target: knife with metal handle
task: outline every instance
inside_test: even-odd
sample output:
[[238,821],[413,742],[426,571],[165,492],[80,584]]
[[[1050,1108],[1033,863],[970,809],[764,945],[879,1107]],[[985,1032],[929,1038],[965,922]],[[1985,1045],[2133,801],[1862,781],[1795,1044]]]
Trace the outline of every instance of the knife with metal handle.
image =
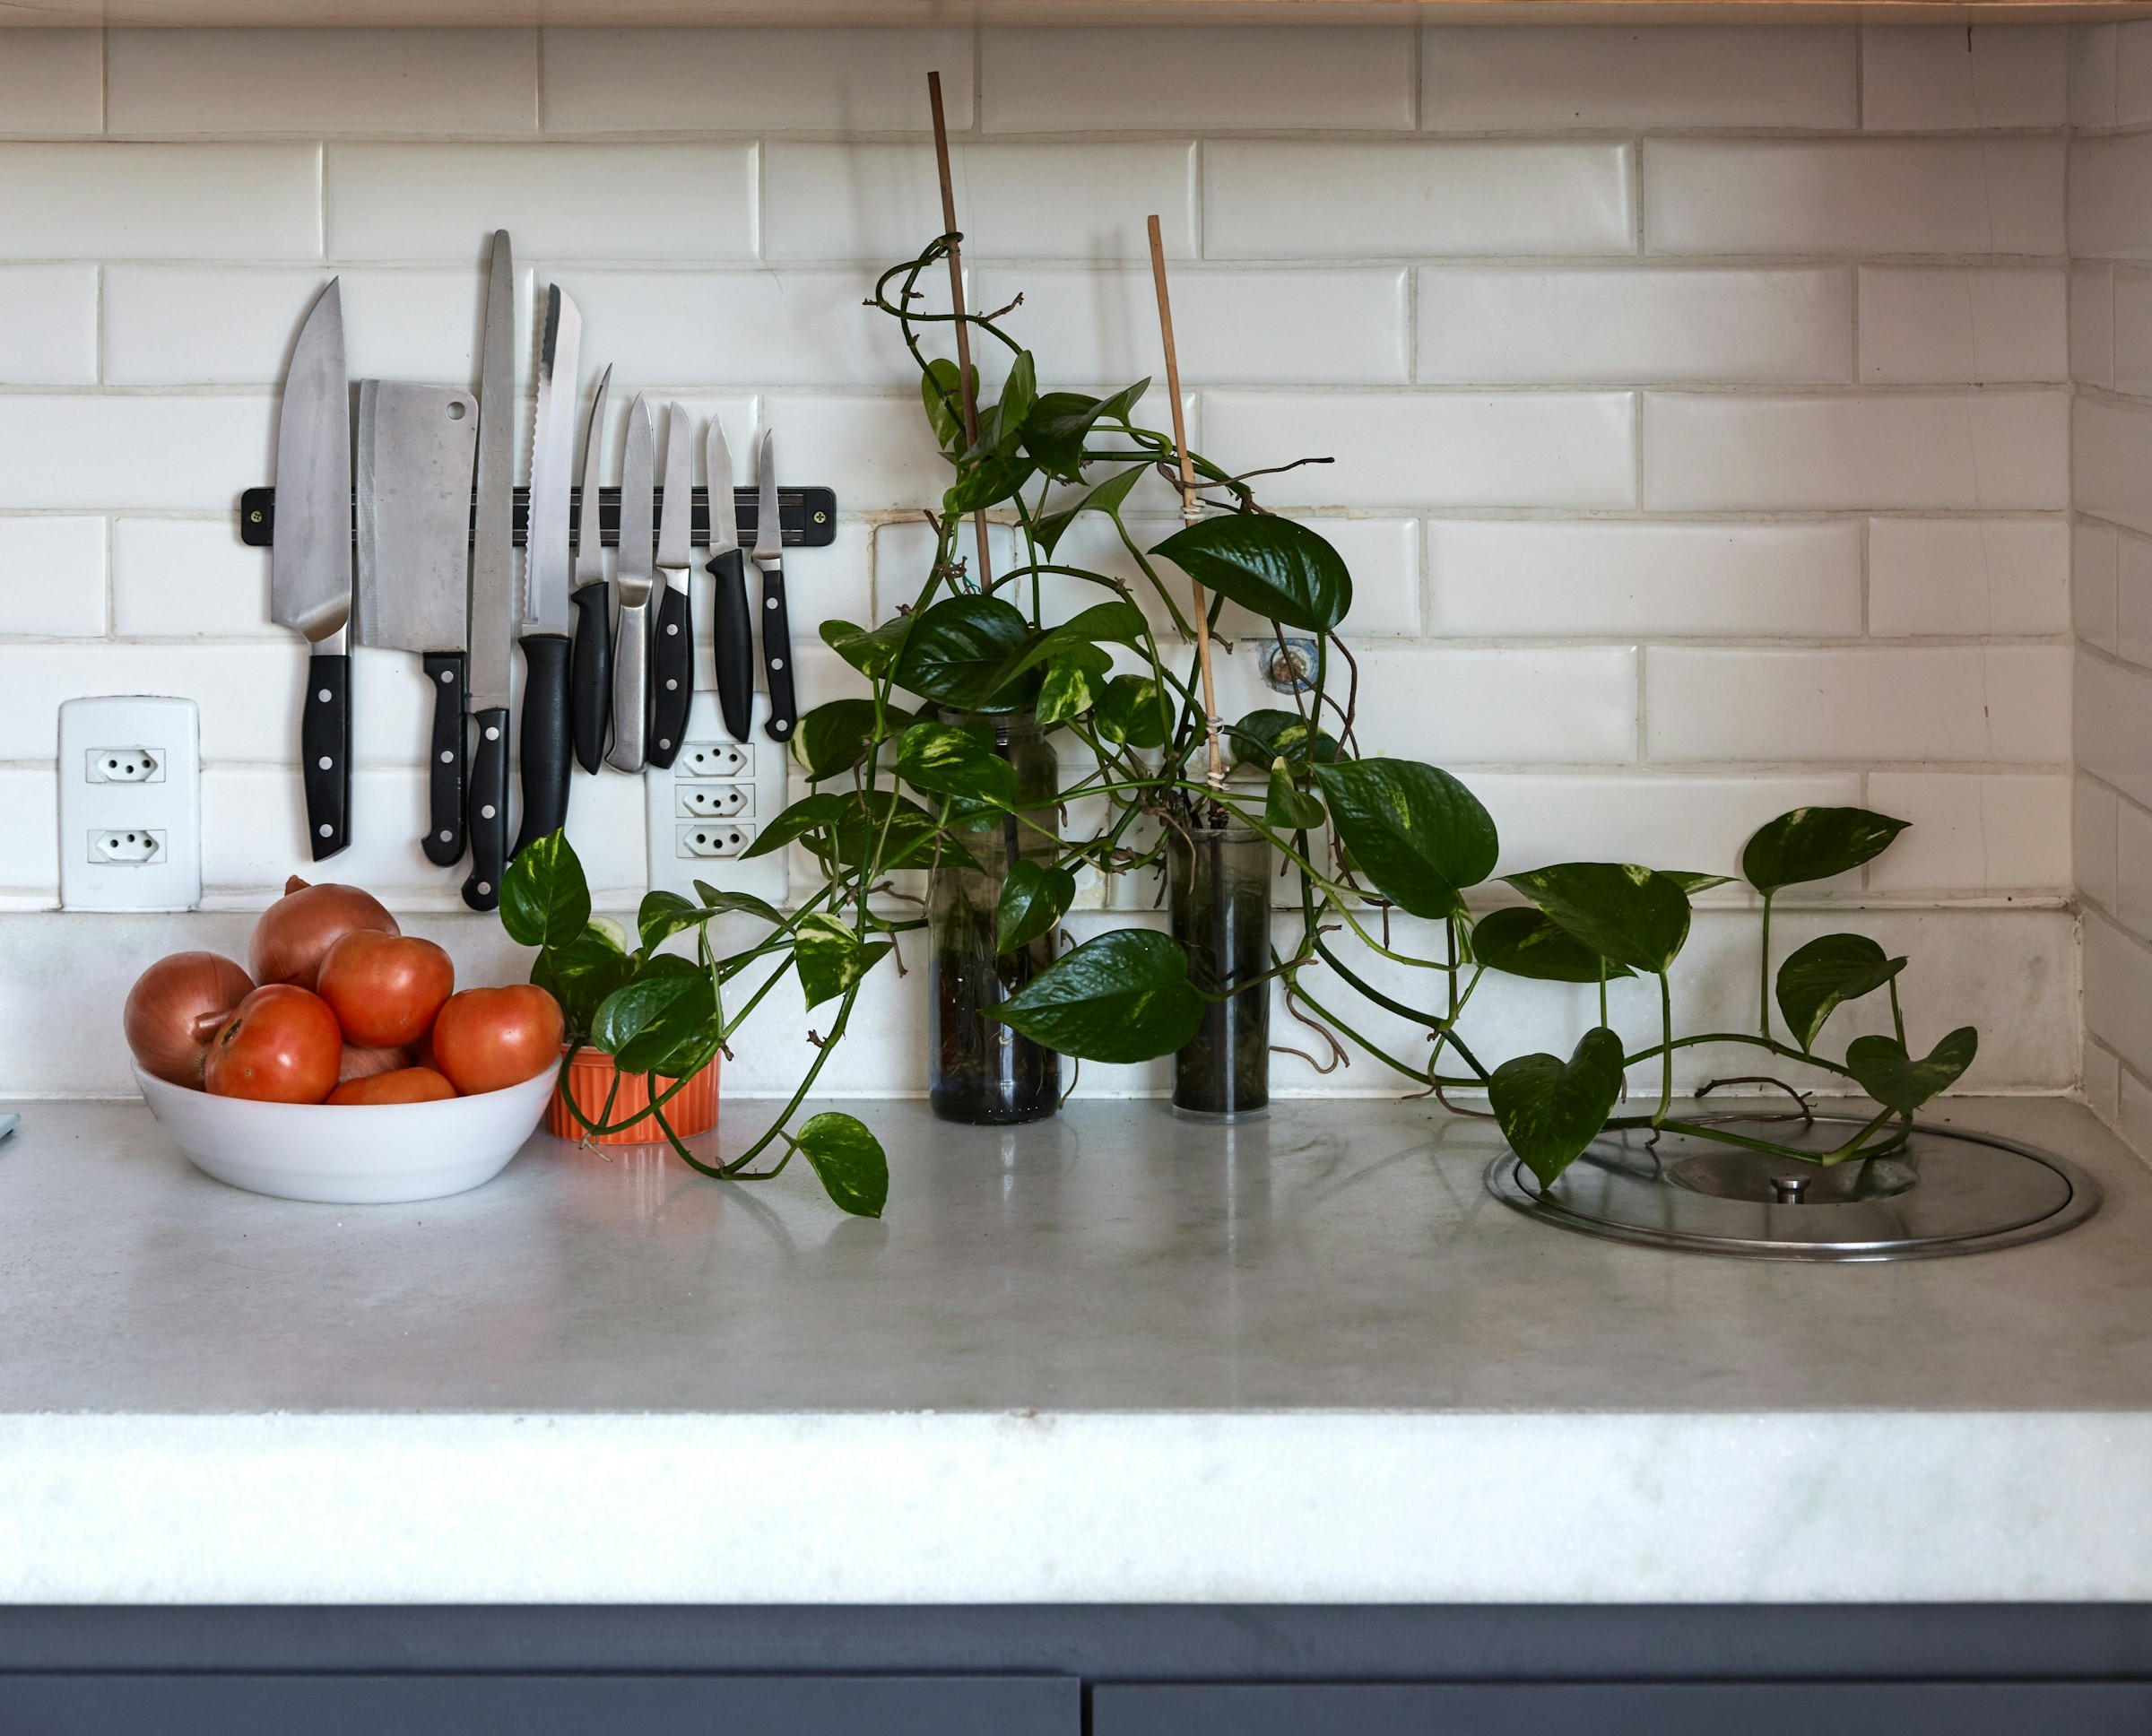
[[569,498],[573,468],[580,328],[579,312],[556,284],[550,286],[540,363],[525,535],[524,610],[519,642],[525,660],[520,755],[523,814],[515,850],[562,829],[568,813],[571,747],[569,686]]
[[745,586],[743,557],[738,537],[729,448],[720,423],[714,417],[706,433],[711,557],[706,567],[714,577],[714,655],[720,711],[729,733],[740,742],[749,740],[754,691],[752,620]]
[[761,574],[761,632],[765,680],[770,707],[765,733],[780,742],[789,742],[797,716],[783,567],[781,534],[773,432],[765,431],[759,452],[757,539],[752,557]]
[[615,584],[619,597],[612,687],[612,741],[606,762],[623,772],[638,773],[644,768],[649,708],[650,605],[653,577],[652,533],[654,440],[650,413],[644,396],[639,394],[631,404],[624,451]]
[[694,662],[691,605],[687,586],[690,565],[692,506],[691,420],[682,405],[675,402],[669,404],[666,456],[660,510],[656,566],[658,570],[657,605],[653,630],[651,679],[651,728],[646,763],[662,769],[672,765],[684,737],[692,695]]
[[473,868],[461,890],[465,905],[481,911],[497,908],[507,859],[511,664],[509,647],[519,618],[512,556],[512,493],[516,409],[514,387],[514,268],[509,235],[503,230],[493,236],[481,360],[474,516],[470,561],[470,707],[476,724],[468,798]]
[[324,860],[349,842],[351,731],[347,639],[352,601],[352,515],[350,395],[346,371],[339,280],[333,280],[315,302],[300,331],[285,383],[278,423],[276,481],[279,504],[271,566],[271,615],[275,623],[300,633],[310,647],[301,716],[300,744],[308,829],[313,860]]
[[458,862],[465,850],[464,780],[468,563],[477,401],[467,391],[405,382],[361,380],[359,391],[357,637],[359,645],[419,653],[432,697],[433,718],[428,760],[429,820],[421,847],[430,860],[444,867]]
[[569,595],[577,615],[570,681],[573,737],[576,759],[586,772],[595,773],[603,762],[607,742],[612,683],[611,600],[604,572],[600,525],[601,462],[604,419],[612,368],[608,365],[598,383],[587,422],[582,481],[577,522],[576,589]]

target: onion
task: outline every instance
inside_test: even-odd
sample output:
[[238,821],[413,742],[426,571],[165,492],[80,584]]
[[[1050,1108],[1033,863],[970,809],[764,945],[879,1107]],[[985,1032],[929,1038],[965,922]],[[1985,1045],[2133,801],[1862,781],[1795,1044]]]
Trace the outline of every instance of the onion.
[[321,959],[332,945],[348,933],[364,929],[395,934],[401,932],[393,916],[369,894],[358,888],[334,883],[310,884],[294,875],[287,882],[285,896],[264,912],[253,933],[249,960],[254,977],[261,985],[289,983],[314,991]]
[[145,1072],[172,1084],[201,1089],[207,1046],[235,1008],[256,986],[238,963],[213,952],[195,950],[174,954],[152,965],[136,981],[126,1000],[123,1019],[126,1038],[134,1058]]
[[338,1078],[339,1085],[386,1072],[408,1069],[413,1065],[412,1051],[404,1047],[364,1047],[347,1043],[343,1046]]

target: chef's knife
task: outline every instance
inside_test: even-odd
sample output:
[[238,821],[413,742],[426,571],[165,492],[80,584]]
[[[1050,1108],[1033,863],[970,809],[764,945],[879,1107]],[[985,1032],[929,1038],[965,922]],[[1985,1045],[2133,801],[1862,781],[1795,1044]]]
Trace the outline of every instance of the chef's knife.
[[692,504],[691,418],[676,400],[668,406],[667,443],[655,561],[658,571],[657,610],[654,624],[651,677],[651,731],[646,763],[661,769],[671,767],[680,750],[692,696],[694,663],[690,602],[687,587],[690,565]]
[[469,820],[473,866],[461,890],[465,903],[475,910],[495,909],[507,856],[511,661],[509,647],[519,617],[512,558],[512,496],[516,410],[514,389],[514,269],[509,233],[500,230],[493,235],[481,358],[475,499],[470,568],[470,707],[477,725],[471,770]]
[[308,836],[315,861],[333,855],[348,843],[351,738],[347,637],[352,595],[352,516],[350,394],[346,373],[339,280],[332,280],[315,302],[299,333],[283,392],[277,434],[277,521],[271,561],[271,613],[273,622],[301,633],[310,647],[301,717],[300,746]]
[[779,742],[789,741],[796,716],[788,617],[783,574],[781,534],[773,432],[764,431],[759,456],[757,538],[752,557],[761,574],[761,628],[764,669],[769,705],[766,733]]
[[576,758],[586,772],[595,773],[602,763],[607,743],[612,679],[610,594],[605,583],[600,523],[601,461],[604,418],[612,367],[608,365],[598,383],[587,421],[583,473],[577,519],[576,589],[570,594],[577,613],[571,677],[572,716]]
[[567,816],[571,750],[569,705],[569,498],[573,469],[580,328],[579,312],[556,284],[550,287],[539,372],[526,523],[523,617],[519,641],[525,659],[520,754],[523,812],[516,849],[561,829]]
[[360,645],[419,652],[434,701],[429,757],[429,821],[421,846],[430,860],[445,867],[461,859],[465,847],[464,786],[468,560],[477,401],[466,390],[371,378],[360,385],[358,451],[359,497],[357,638]]
[[714,417],[706,432],[711,557],[706,568],[714,577],[714,654],[720,708],[727,731],[740,742],[749,739],[754,690],[752,621],[745,586],[742,552],[739,542],[729,447],[720,423]]
[[623,772],[638,773],[644,768],[649,710],[649,622],[653,570],[653,429],[646,397],[638,394],[630,407],[623,460],[615,583],[619,599],[612,690],[612,740],[606,762]]

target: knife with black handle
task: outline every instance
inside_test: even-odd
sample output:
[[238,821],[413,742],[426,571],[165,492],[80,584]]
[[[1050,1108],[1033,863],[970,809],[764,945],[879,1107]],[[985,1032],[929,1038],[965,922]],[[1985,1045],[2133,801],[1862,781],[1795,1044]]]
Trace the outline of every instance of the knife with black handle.
[[572,747],[569,687],[569,496],[573,466],[580,318],[575,304],[555,284],[549,287],[545,328],[542,343],[526,524],[523,615],[518,639],[525,662],[519,755],[524,810],[515,851],[562,829],[567,819]]
[[770,708],[765,733],[780,743],[789,742],[797,716],[786,599],[783,570],[781,533],[774,452],[774,432],[765,431],[759,452],[757,537],[752,558],[761,573],[761,629],[764,675]]
[[577,525],[576,588],[569,594],[576,615],[570,679],[570,707],[575,758],[586,773],[598,772],[608,745],[612,679],[611,598],[604,573],[600,518],[603,435],[612,367],[608,365],[598,383],[588,418]]
[[746,589],[743,554],[739,542],[729,447],[718,420],[713,418],[706,432],[711,557],[705,566],[714,577],[714,660],[720,710],[727,731],[735,741],[749,740],[754,690],[753,623]]
[[651,642],[651,722],[646,764],[662,769],[670,768],[680,751],[686,729],[693,686],[693,649],[691,609],[687,586],[690,560],[692,497],[691,420],[681,404],[672,402],[668,410],[667,444],[658,528],[656,600]]
[[511,550],[516,405],[514,387],[514,268],[509,235],[503,230],[493,236],[482,353],[475,500],[470,574],[469,647],[472,714],[475,726],[471,763],[468,818],[473,867],[460,891],[467,907],[485,912],[497,908],[508,855],[510,651],[519,616]]

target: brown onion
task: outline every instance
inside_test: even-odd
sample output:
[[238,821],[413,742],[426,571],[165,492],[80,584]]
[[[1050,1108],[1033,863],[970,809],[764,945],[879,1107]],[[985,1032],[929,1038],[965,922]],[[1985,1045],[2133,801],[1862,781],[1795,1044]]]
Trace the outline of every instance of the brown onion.
[[413,1065],[412,1051],[405,1047],[365,1047],[346,1043],[343,1047],[338,1079],[338,1085],[390,1072],[409,1069]]
[[126,1038],[134,1058],[145,1072],[172,1084],[202,1089],[204,1057],[209,1044],[233,1011],[256,985],[235,961],[209,951],[194,950],[171,955],[152,965],[136,981],[125,1002],[123,1019]]
[[285,896],[264,912],[254,931],[248,960],[256,981],[261,985],[286,983],[314,990],[322,958],[339,938],[356,930],[372,930],[394,935],[401,932],[393,916],[369,894],[356,887],[332,883],[310,884],[294,875],[287,882]]

